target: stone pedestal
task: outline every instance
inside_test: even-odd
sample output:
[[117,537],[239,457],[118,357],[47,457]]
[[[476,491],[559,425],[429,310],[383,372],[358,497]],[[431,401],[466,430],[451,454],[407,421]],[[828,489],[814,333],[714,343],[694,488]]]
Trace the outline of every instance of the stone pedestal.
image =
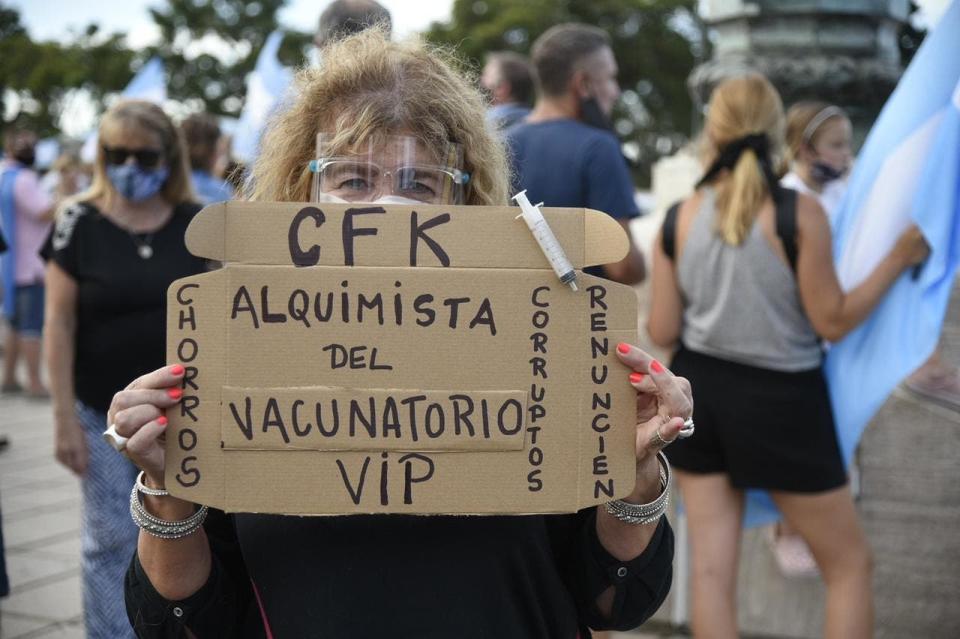
[[711,30],[714,54],[712,59],[694,70],[688,81],[695,100],[706,105],[713,87],[724,78],[751,70],[762,72],[775,84],[787,106],[799,100],[819,99],[844,107],[852,117],[859,139],[872,122],[895,85],[902,71],[897,37],[900,26],[907,19],[909,4],[906,0],[707,0],[699,13]]

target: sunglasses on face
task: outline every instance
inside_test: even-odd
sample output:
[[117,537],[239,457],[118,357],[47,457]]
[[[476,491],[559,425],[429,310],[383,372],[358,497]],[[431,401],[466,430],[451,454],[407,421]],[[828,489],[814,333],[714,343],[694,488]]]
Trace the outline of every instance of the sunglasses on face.
[[137,164],[143,168],[153,168],[158,164],[162,156],[162,151],[151,149],[128,149],[120,147],[110,147],[104,146],[103,148],[107,164],[114,165],[121,165],[125,163],[130,156],[133,156]]

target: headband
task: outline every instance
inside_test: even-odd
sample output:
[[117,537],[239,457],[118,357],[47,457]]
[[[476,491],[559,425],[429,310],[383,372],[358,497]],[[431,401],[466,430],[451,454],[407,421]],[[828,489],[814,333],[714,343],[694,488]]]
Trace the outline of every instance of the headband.
[[832,117],[841,116],[845,116],[845,112],[837,106],[830,105],[824,108],[817,113],[810,121],[803,131],[801,140],[805,143],[809,143],[816,132],[826,121]]

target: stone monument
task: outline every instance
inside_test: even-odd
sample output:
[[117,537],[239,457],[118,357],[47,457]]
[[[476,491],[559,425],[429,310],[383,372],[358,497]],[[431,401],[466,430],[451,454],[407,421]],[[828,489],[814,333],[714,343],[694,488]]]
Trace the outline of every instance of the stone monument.
[[722,78],[752,69],[765,74],[779,90],[786,106],[803,99],[819,99],[839,105],[849,112],[859,140],[870,126],[903,72],[897,35],[909,12],[909,0],[706,0],[701,6],[700,16],[712,32],[713,58],[696,68],[688,80],[695,102],[706,105],[711,90]]

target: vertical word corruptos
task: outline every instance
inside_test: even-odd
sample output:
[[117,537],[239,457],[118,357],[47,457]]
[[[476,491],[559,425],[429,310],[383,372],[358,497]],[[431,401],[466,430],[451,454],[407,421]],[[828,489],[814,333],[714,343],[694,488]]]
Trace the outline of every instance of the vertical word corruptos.
[[549,309],[550,303],[543,294],[549,293],[551,289],[547,286],[541,286],[534,289],[531,296],[531,303],[534,308],[531,318],[531,324],[534,332],[529,336],[533,356],[529,360],[532,378],[529,402],[529,417],[527,430],[530,446],[528,459],[531,469],[527,476],[529,492],[538,492],[543,489],[542,471],[540,467],[544,461],[543,449],[538,445],[538,438],[541,428],[537,422],[547,417],[547,411],[543,403],[546,396],[546,386],[537,379],[546,381],[548,377],[547,368],[547,345],[548,337],[545,331],[550,321]]

